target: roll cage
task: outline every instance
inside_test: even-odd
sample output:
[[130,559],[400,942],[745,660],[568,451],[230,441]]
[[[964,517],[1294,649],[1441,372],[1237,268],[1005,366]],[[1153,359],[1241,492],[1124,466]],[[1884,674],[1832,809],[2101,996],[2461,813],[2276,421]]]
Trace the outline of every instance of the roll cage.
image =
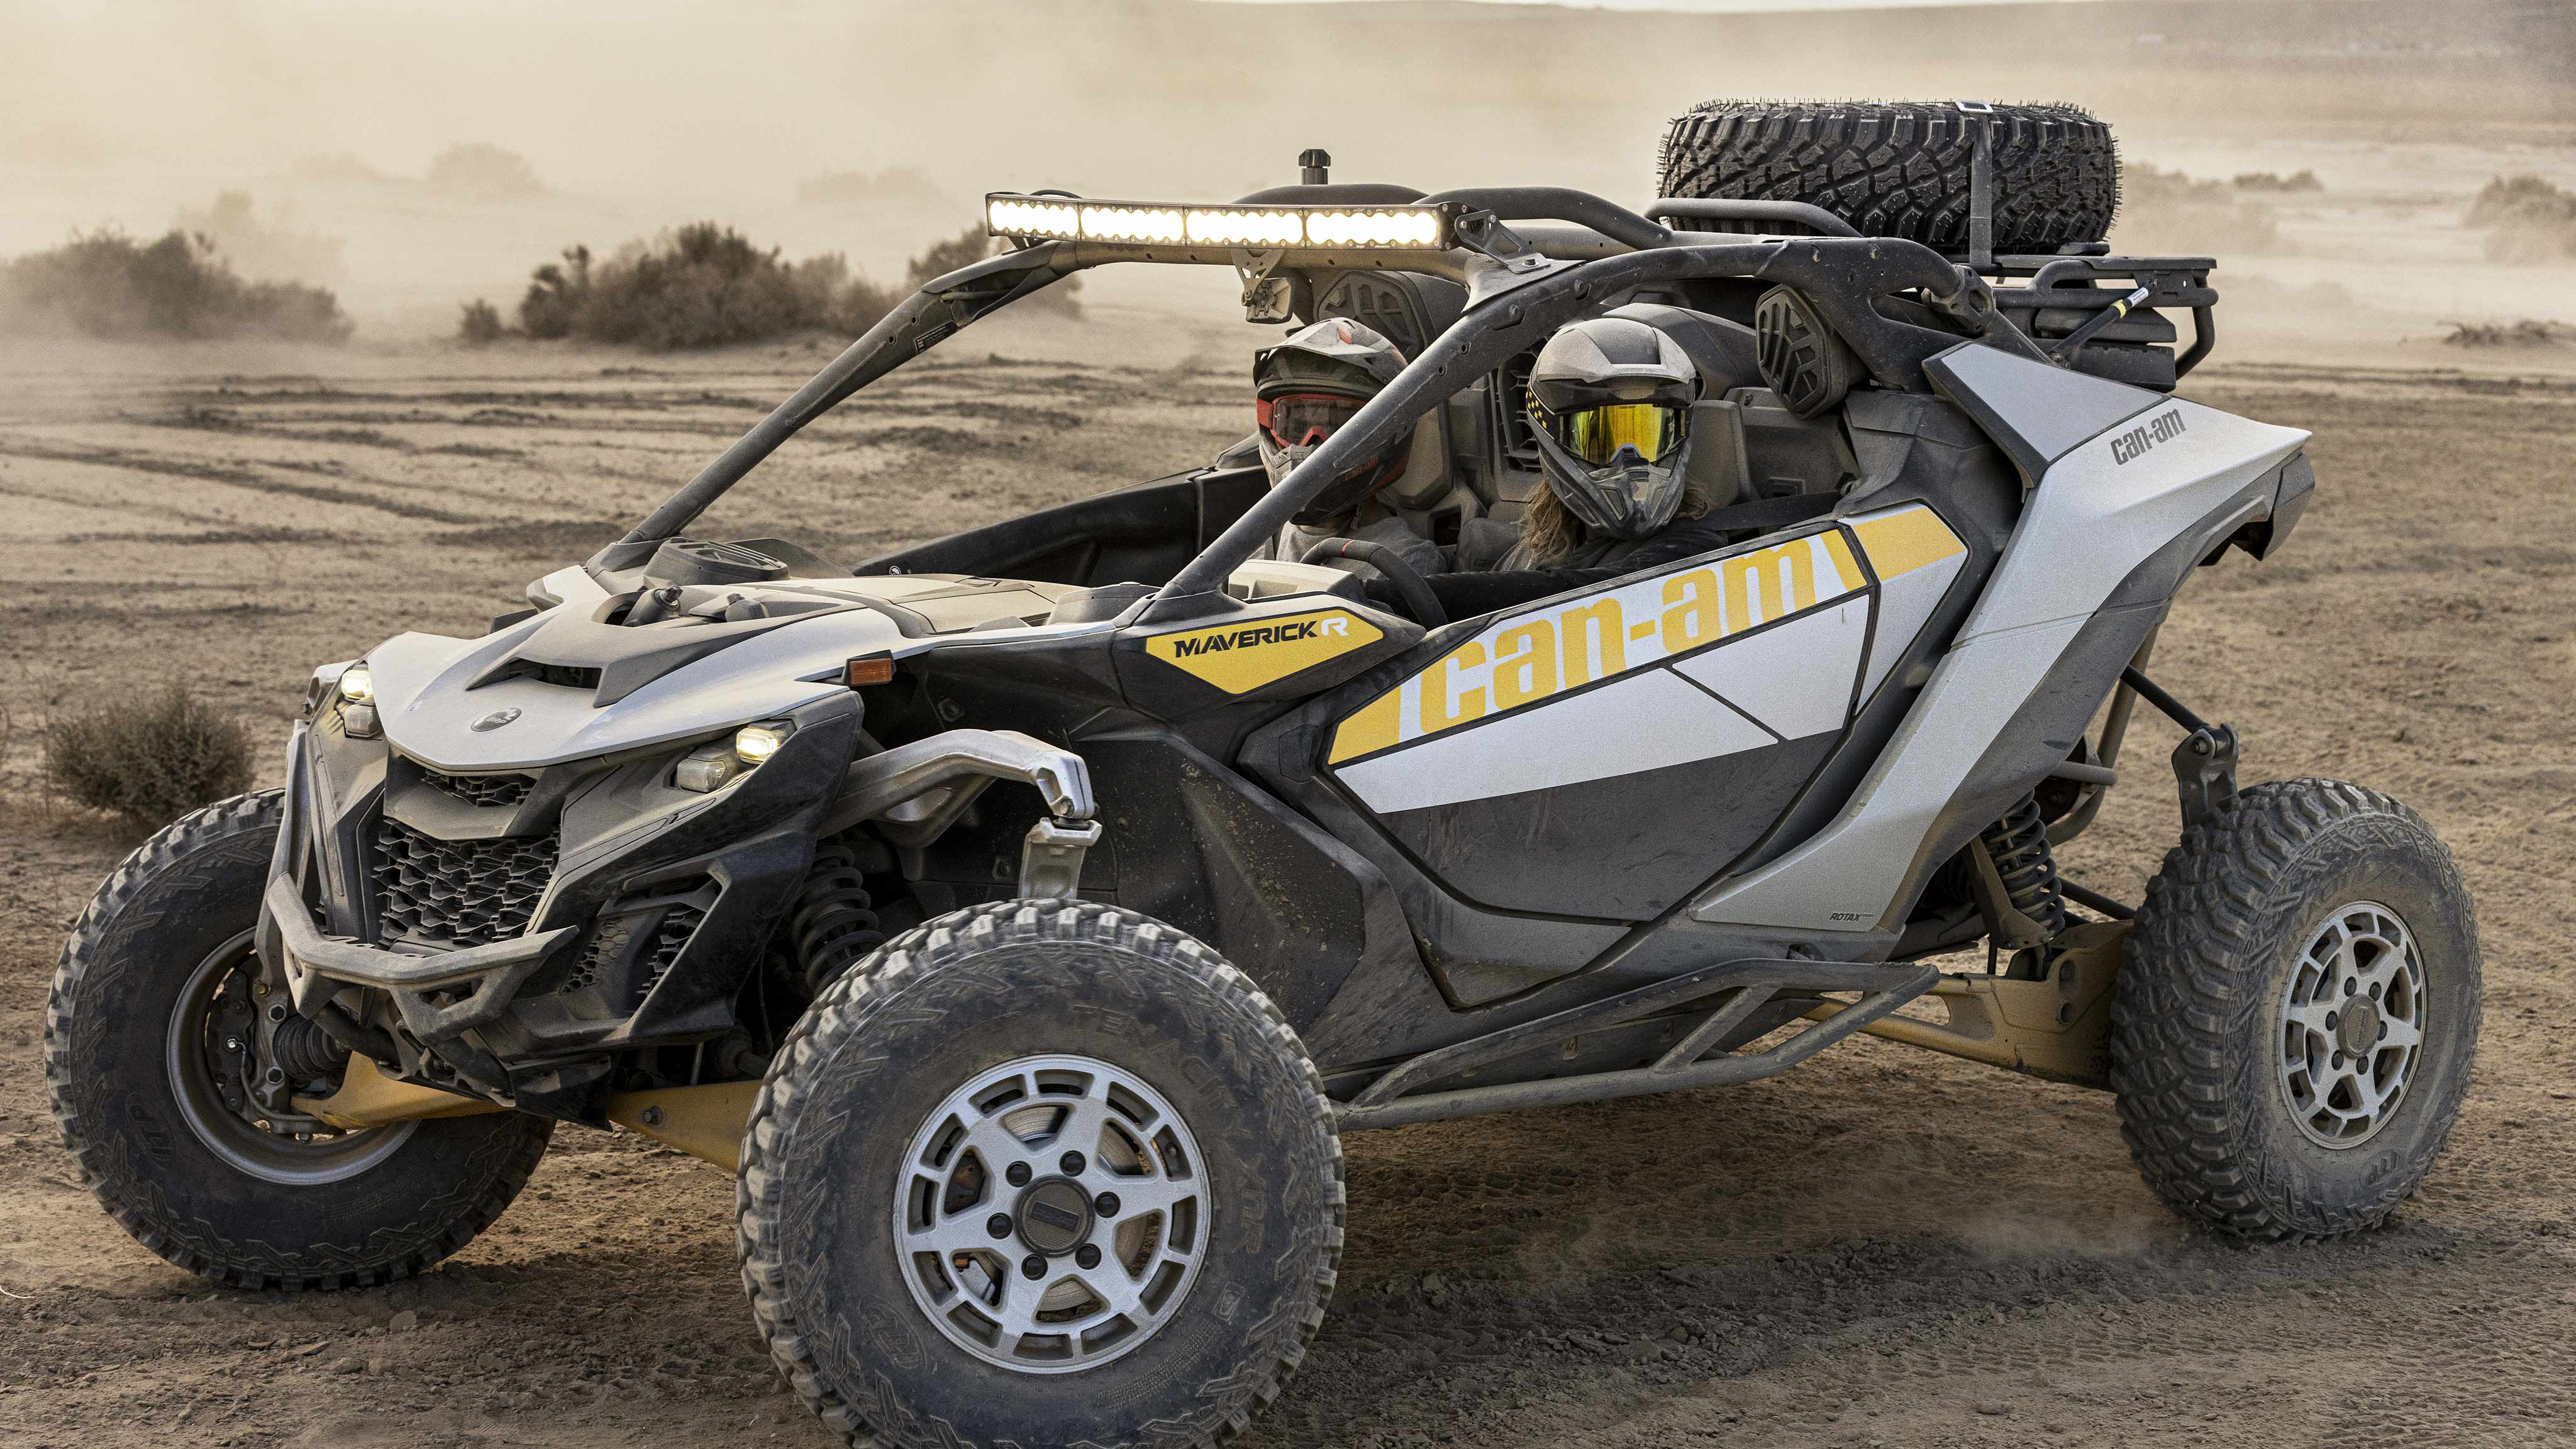
[[[1799,227],[1822,234],[1718,241],[1707,231],[1680,231],[1587,192],[1547,187],[1461,189],[1423,197],[1403,187],[1315,184],[1256,193],[1237,206],[1294,202],[1436,209],[1446,246],[1296,245],[1260,250],[1211,242],[1016,238],[1017,248],[926,282],[623,537],[587,561],[594,574],[639,566],[805,425],[968,325],[1084,269],[1125,262],[1234,266],[1252,287],[1274,271],[1416,271],[1464,285],[1465,311],[1342,428],[1154,592],[1141,620],[1159,623],[1224,614],[1238,607],[1224,581],[1350,460],[1389,445],[1447,396],[1569,323],[1640,287],[1693,280],[1785,285],[1801,293],[1883,390],[1929,393],[1924,362],[1971,341],[2044,363],[2058,360],[2013,319],[2045,307],[2124,311],[2135,299],[2089,285],[2094,276],[2142,278],[2154,305],[2189,307],[2197,336],[2175,367],[2185,373],[2213,345],[2206,258],[2140,260],[2093,255],[1953,259],[1908,239],[1858,237],[1843,219],[1803,202],[1661,199],[1649,208],[1655,215],[1735,227]],[[1982,272],[2031,278],[2030,286],[1996,290]],[[1027,199],[1090,204],[1058,192]]]

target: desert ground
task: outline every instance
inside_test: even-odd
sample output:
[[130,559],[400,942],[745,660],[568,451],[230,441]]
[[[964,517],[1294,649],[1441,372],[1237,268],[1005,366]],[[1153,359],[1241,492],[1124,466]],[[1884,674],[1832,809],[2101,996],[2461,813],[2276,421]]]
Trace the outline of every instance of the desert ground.
[[[2466,370],[2395,352],[2382,361],[2214,362],[2184,388],[2209,404],[2312,430],[2320,492],[2287,553],[2259,567],[2233,554],[2190,587],[2163,637],[2157,676],[2249,738],[2248,778],[2320,773],[2371,782],[2423,810],[2459,854],[2484,927],[2487,994],[2481,1066],[2448,1156],[2391,1228],[2326,1246],[2238,1247],[2195,1234],[2153,1200],[2126,1159],[2110,1099],[1864,1040],[1760,1085],[1351,1137],[1349,1242],[1333,1310],[1303,1372],[1247,1442],[1257,1445],[2478,1444],[2565,1442],[2576,1401],[2566,1330],[2576,1319],[2576,1066],[2565,918],[2576,887],[2576,757],[2563,714],[2576,682],[2576,512],[2563,469],[2576,440],[2576,381],[2511,356]],[[736,1275],[728,1183],[718,1171],[637,1138],[568,1127],[498,1227],[431,1274],[375,1291],[287,1296],[214,1292],[128,1241],[82,1188],[51,1124],[37,1052],[53,961],[68,922],[135,837],[47,797],[32,730],[52,711],[181,678],[282,740],[308,668],[407,628],[466,633],[682,479],[827,355],[821,342],[674,359],[542,345],[24,350],[0,355],[0,537],[14,587],[0,681],[10,731],[0,782],[0,1439],[36,1447],[824,1445],[829,1437],[778,1384],[753,1333]],[[964,336],[816,428],[728,502],[716,536],[785,533],[852,557],[1194,463],[1243,430],[1247,334],[1100,297],[1086,322],[1003,320]],[[2065,860],[2075,879],[2133,900],[2176,829],[2162,723],[2140,722],[2131,784]]]

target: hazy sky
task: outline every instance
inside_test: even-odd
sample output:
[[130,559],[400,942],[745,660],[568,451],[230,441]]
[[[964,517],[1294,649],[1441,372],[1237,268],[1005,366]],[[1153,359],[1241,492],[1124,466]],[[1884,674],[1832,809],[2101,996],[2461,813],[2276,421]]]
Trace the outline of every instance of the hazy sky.
[[[2050,3],[2050,0],[1478,0],[1478,3],[1519,4],[1554,4],[1569,8],[1583,8],[1687,12],[1810,11],[1956,4]],[[1230,3],[1317,3],[1317,0],[1230,0]],[[2054,0],[2054,3],[2092,3],[2092,0]],[[1348,0],[1320,0],[1320,3],[1348,3]]]

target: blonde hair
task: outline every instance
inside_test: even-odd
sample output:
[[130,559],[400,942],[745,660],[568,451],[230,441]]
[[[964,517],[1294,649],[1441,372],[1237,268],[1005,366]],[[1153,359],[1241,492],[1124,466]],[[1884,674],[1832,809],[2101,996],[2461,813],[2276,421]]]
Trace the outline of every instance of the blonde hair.
[[[1550,484],[1543,479],[1541,487],[1524,508],[1521,539],[1537,568],[1553,567],[1588,540],[1589,530],[1558,498]],[[1674,514],[1675,521],[1703,517],[1710,511],[1714,500],[1701,482],[1685,475],[1683,494]]]

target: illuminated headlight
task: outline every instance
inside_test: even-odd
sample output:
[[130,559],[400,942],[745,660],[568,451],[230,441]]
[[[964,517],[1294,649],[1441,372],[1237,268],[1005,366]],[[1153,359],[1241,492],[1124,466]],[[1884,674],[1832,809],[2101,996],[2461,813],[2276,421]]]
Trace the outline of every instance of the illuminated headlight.
[[784,743],[791,729],[785,723],[764,723],[746,726],[737,732],[734,741],[734,753],[746,765],[755,767],[771,758]]
[[1188,239],[1195,243],[1235,246],[1295,246],[1304,240],[1303,217],[1292,211],[1209,209],[1190,209],[1186,216]]
[[1440,241],[1440,213],[1435,209],[1402,209],[1334,210],[1311,212],[1306,217],[1307,240],[1315,246],[1437,246]]
[[1074,237],[1081,235],[1079,215],[1074,205],[996,197],[988,199],[988,229],[995,235]]
[[1171,208],[1111,205],[1086,205],[1081,208],[1082,233],[1085,237],[1105,240],[1147,242],[1179,242],[1184,239],[1185,229],[1182,211]]
[[380,732],[371,671],[365,662],[350,665],[341,675],[337,686],[343,732],[350,738],[375,739]]
[[744,726],[731,740],[702,746],[684,757],[675,768],[672,782],[679,788],[699,793],[713,792],[754,769],[776,754],[792,731],[792,726],[782,720]]

